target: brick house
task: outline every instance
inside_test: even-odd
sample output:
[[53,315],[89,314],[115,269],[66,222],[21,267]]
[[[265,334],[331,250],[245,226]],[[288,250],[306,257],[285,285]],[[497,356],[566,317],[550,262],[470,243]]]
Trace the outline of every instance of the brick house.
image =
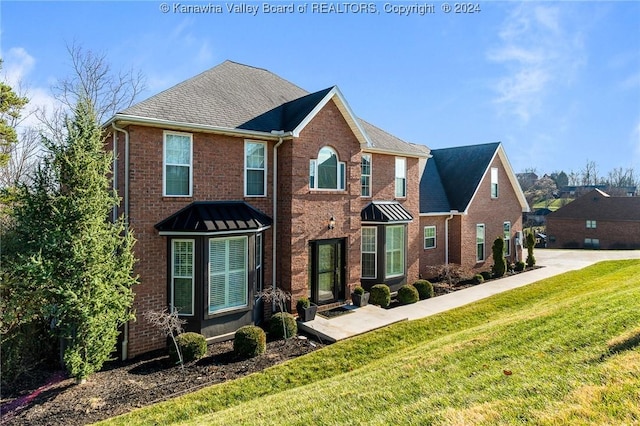
[[506,257],[509,261],[521,260],[521,248],[517,240],[522,234],[522,212],[529,212],[529,207],[501,143],[484,144],[432,150],[421,177],[420,188],[420,224],[423,234],[420,258],[421,273],[425,273],[426,266],[454,263],[469,269],[486,270],[493,264],[491,248],[494,240],[499,236],[505,237]]
[[[124,201],[117,214],[125,213],[138,241],[134,250],[139,261],[135,270],[140,279],[133,308],[139,313],[173,306],[188,322],[185,329],[200,332],[212,341],[231,337],[238,327],[252,323],[259,314],[256,293],[274,285],[292,293],[293,301],[308,295],[314,303],[327,306],[349,299],[353,286],[383,281],[395,289],[419,275],[419,252],[408,248],[417,246],[422,238],[419,226],[419,161],[428,157],[428,147],[409,144],[357,118],[337,87],[310,93],[265,70],[228,61],[116,114],[104,126],[110,132],[105,146],[114,153],[114,186]],[[123,333],[122,357],[132,356],[165,346],[165,340],[142,319],[128,324]]]
[[551,213],[547,217],[548,248],[580,248],[603,249],[640,249],[640,197],[619,196],[614,197],[596,188],[578,198],[572,202]]

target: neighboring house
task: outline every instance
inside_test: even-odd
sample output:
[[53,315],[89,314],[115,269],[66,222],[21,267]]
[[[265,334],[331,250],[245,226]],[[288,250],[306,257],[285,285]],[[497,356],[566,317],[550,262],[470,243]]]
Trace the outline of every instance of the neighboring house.
[[572,198],[581,196],[595,189],[598,189],[611,195],[632,197],[637,196],[638,191],[636,186],[612,186],[604,184],[598,185],[565,186],[559,189],[558,193],[560,198]]
[[423,230],[424,242],[421,252],[421,273],[425,272],[425,266],[453,263],[477,270],[488,269],[493,264],[492,247],[494,240],[501,235],[505,238],[506,258],[511,261],[521,260],[520,246],[516,240],[522,230],[522,214],[529,211],[529,207],[501,143],[485,144],[432,150],[421,179],[420,224]]
[[[354,287],[386,283],[394,290],[419,278],[421,261],[444,264],[445,255],[426,257],[424,227],[437,223],[436,239],[443,239],[446,217],[441,212],[422,218],[420,198],[426,190],[422,170],[437,162],[443,173],[434,186],[447,187],[447,216],[450,209],[459,209],[452,221],[451,262],[463,262],[481,266],[490,259],[492,237],[509,234],[510,239],[520,228],[523,197],[499,143],[472,149],[471,157],[448,158],[445,151],[428,161],[430,150],[422,145],[409,144],[356,117],[337,86],[310,93],[268,71],[228,61],[115,114],[104,126],[110,134],[105,145],[114,154],[114,186],[124,200],[116,213],[126,215],[138,241],[135,248],[139,281],[133,306],[140,319],[125,326],[121,348],[123,358],[166,346],[164,338],[140,317],[147,310],[178,309],[187,330],[202,333],[210,342],[230,338],[239,327],[256,322],[264,313],[257,294],[275,286],[292,294],[291,307],[303,295],[326,308],[348,301]],[[476,225],[485,225],[484,259],[476,263]],[[435,251],[442,252],[444,244],[440,240]]]
[[546,216],[553,211],[547,208],[546,208],[540,208],[530,212],[526,212],[523,214],[524,222],[524,227],[531,226],[541,226],[545,225],[546,221]]
[[[138,240],[135,249],[139,261],[135,271],[139,276],[134,307],[139,316],[145,311],[176,307],[187,322],[185,329],[202,333],[210,340],[229,338],[240,326],[253,323],[260,314],[256,308],[256,293],[275,285],[291,293],[294,301],[308,295],[314,303],[328,306],[349,299],[355,285],[383,282],[394,288],[419,277],[419,254],[415,248],[422,239],[419,224],[419,160],[428,157],[428,147],[409,144],[357,118],[336,86],[310,94],[268,71],[228,61],[116,114],[106,125],[112,135],[105,144],[115,155],[115,184],[124,201],[119,212],[126,214]],[[131,356],[164,346],[166,341],[142,319],[129,324],[124,333],[123,356]]]
[[613,197],[599,189],[594,189],[589,192],[547,216],[547,247],[552,248],[581,248],[604,249],[640,249],[640,197],[631,197],[625,196]]

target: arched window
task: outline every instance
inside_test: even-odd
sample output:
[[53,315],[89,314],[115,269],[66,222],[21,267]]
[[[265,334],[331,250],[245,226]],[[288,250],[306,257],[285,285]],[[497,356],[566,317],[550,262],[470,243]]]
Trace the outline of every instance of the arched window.
[[331,147],[322,147],[319,152],[317,159],[310,160],[309,185],[310,189],[327,190],[345,190],[345,174],[346,166],[344,162],[340,162],[337,154]]

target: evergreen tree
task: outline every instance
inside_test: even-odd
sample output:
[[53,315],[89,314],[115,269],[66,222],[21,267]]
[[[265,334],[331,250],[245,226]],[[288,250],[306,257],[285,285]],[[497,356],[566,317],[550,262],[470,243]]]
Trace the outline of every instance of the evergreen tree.
[[492,266],[492,270],[494,277],[499,278],[505,275],[506,269],[506,260],[504,254],[505,248],[505,244],[504,240],[502,236],[499,236],[494,242],[492,246],[494,265]]
[[[15,126],[20,116],[21,111],[28,101],[27,98],[18,96],[10,86],[4,82],[0,82],[0,167],[4,167],[9,160],[9,152],[11,148],[18,140]],[[0,60],[0,70],[2,67],[2,60]]]
[[528,267],[532,267],[535,265],[536,261],[533,252],[534,252],[535,240],[535,236],[533,230],[531,230],[527,233],[526,238],[526,243],[528,254],[526,259],[526,263]]
[[14,212],[15,228],[16,254],[10,265],[13,275],[20,282],[22,295],[31,293],[39,302],[40,316],[49,322],[54,333],[60,338],[66,369],[78,380],[82,380],[101,368],[115,347],[119,327],[133,317],[130,310],[133,300],[132,286],[138,280],[131,275],[134,263],[133,249],[134,239],[128,231],[122,218],[114,223],[108,221],[109,214],[119,201],[115,193],[110,187],[111,158],[103,149],[103,136],[90,101],[82,100],[77,105],[73,119],[67,122],[68,137],[63,144],[48,143],[49,154],[37,172],[32,187],[22,186],[18,192],[18,201]]

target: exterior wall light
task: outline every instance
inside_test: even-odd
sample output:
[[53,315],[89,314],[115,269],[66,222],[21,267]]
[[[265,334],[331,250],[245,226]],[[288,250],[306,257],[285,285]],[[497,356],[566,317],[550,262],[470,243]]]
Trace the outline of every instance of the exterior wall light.
[[336,221],[334,216],[331,216],[329,220],[328,227],[329,230],[333,230],[335,227]]

